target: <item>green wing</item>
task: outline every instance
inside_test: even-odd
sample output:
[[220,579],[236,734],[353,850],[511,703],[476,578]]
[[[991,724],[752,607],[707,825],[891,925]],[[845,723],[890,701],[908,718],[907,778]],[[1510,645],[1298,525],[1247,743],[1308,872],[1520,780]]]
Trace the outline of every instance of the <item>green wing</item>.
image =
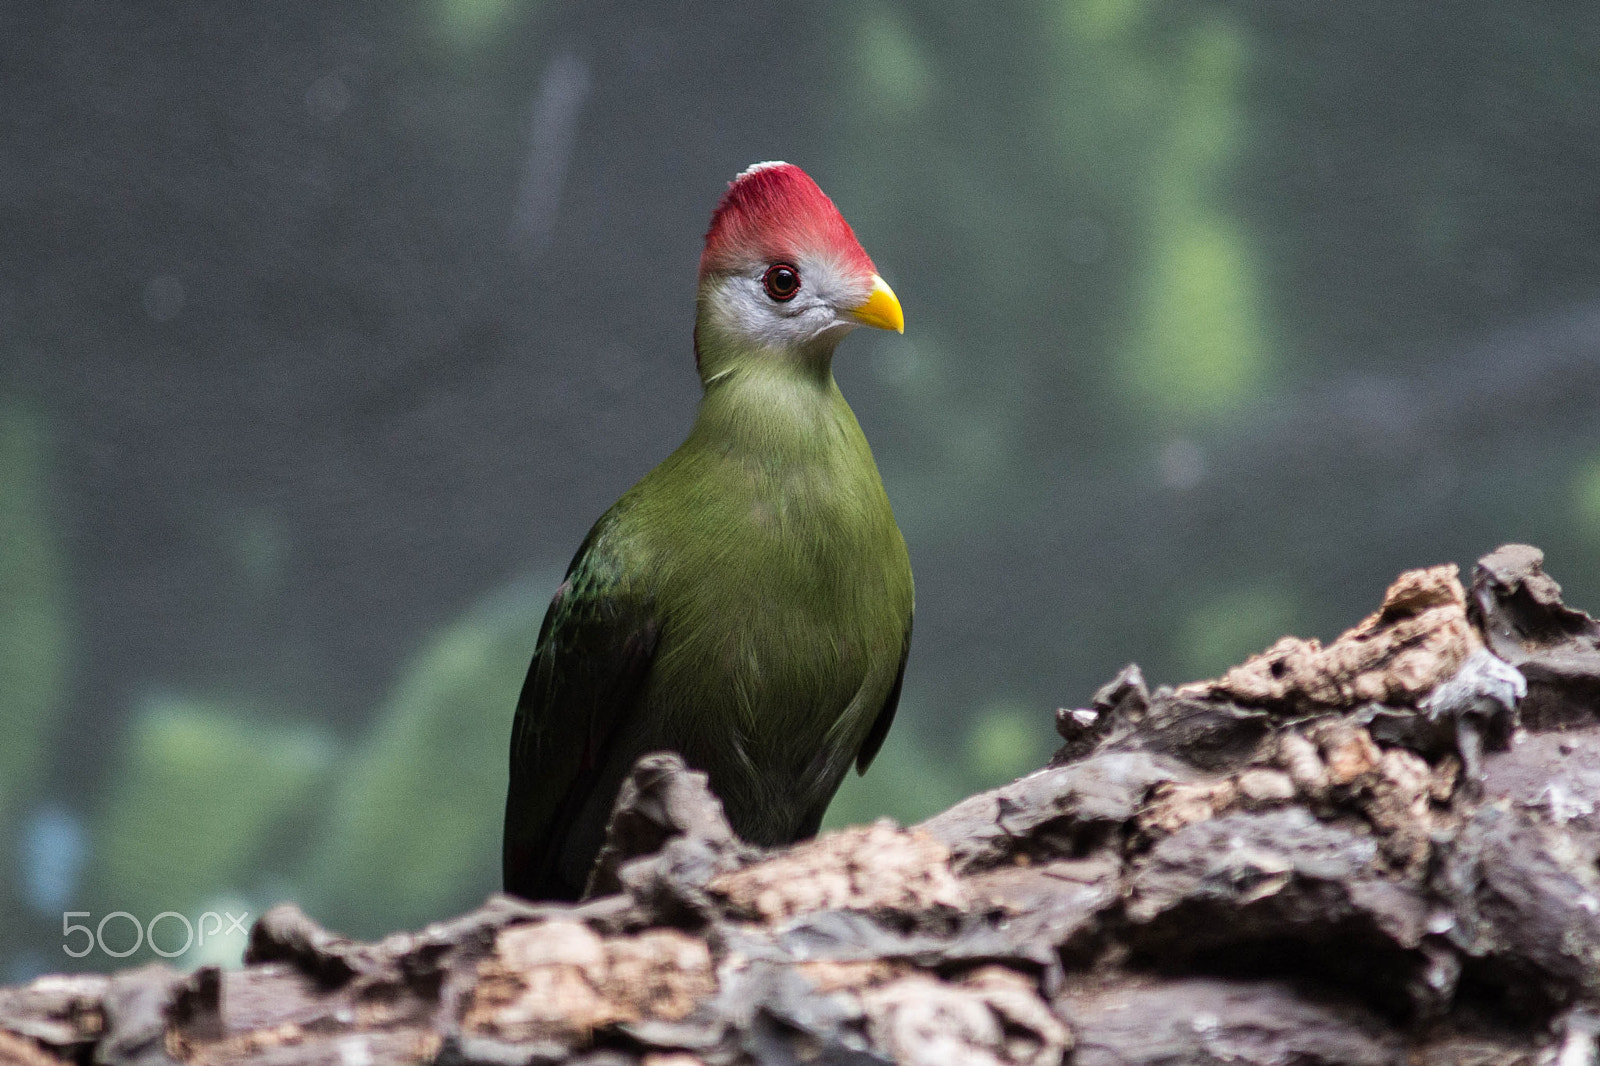
[[[901,656],[894,681],[855,756],[857,774],[864,774],[882,746],[893,722],[900,699],[911,640],[911,619],[908,616]],[[830,788],[820,801],[812,806],[800,824],[797,839],[806,839],[816,834],[834,796],[834,788]]]
[[903,648],[896,676],[884,703],[861,746],[856,757],[856,770],[858,775],[864,774],[881,748],[892,724],[900,700],[911,641],[913,618],[907,616]]
[[624,561],[607,547],[610,514],[593,529],[579,549],[546,614],[516,710],[512,733],[503,855],[504,889],[530,899],[576,899],[600,842],[592,827],[593,819],[578,817],[598,797],[594,796],[620,724],[637,710],[660,633],[650,594],[632,576]]

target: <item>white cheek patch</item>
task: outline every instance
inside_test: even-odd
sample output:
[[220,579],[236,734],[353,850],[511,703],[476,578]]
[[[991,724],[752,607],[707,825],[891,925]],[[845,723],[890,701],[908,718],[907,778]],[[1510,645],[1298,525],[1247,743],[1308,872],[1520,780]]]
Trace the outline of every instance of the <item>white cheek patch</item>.
[[870,279],[863,280],[842,261],[830,256],[807,256],[798,264],[804,277],[814,279],[812,292],[833,308],[847,308],[857,306],[866,299],[871,287]]
[[725,276],[711,292],[710,307],[718,326],[758,347],[789,349],[805,346],[826,333],[837,340],[855,324],[836,315],[835,307],[852,306],[866,297],[853,291],[861,286],[846,284],[834,263],[805,256],[796,263],[801,276],[801,290],[791,301],[774,301],[766,293],[758,273]]
[[711,306],[715,321],[724,331],[755,347],[789,347],[808,332],[803,321],[804,316],[797,316],[787,306],[770,301],[759,282],[742,276],[734,276],[724,280],[714,291]]

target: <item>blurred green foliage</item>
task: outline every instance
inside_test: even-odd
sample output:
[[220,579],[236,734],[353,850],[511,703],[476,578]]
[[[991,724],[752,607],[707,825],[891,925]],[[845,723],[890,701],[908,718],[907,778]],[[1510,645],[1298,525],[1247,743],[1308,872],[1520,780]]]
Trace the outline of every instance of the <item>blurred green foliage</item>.
[[873,102],[873,111],[881,118],[900,121],[908,121],[933,98],[935,87],[934,78],[928,60],[914,36],[910,33],[898,10],[885,4],[870,6],[864,13],[859,38],[860,66],[867,88],[866,98]]
[[524,14],[531,5],[525,0],[433,0],[433,26],[439,38],[453,49],[470,53],[494,42],[513,20]]
[[70,639],[64,562],[48,485],[48,437],[42,419],[33,411],[0,397],[0,730],[0,854],[17,858],[0,861],[0,869],[10,875],[0,881],[0,911],[16,918],[0,922],[0,961],[8,961],[33,947],[22,870],[24,820],[49,763],[61,706],[65,698]]
[[1283,635],[1297,635],[1303,621],[1288,591],[1267,587],[1242,585],[1218,591],[1195,608],[1183,623],[1175,641],[1182,657],[1181,676],[1187,678],[1217,677],[1231,666],[1264,649]]
[[1152,158],[1140,192],[1145,259],[1133,306],[1133,322],[1124,353],[1128,377],[1144,402],[1194,419],[1225,414],[1262,386],[1268,359],[1262,317],[1267,307],[1255,279],[1254,255],[1224,196],[1240,139],[1240,88],[1248,51],[1239,29],[1219,18],[1198,24],[1182,43],[1180,57],[1160,77],[1166,120],[1154,134]]
[[[117,909],[147,919],[171,909],[195,921],[208,909],[261,910],[282,898],[293,898],[319,917],[354,935],[373,936],[435,920],[472,906],[497,888],[509,717],[541,613],[520,585],[468,611],[415,656],[376,715],[369,735],[343,743],[318,726],[221,700],[150,698],[136,715],[103,807],[93,822],[94,865],[83,895],[94,919]],[[243,940],[235,934],[232,943],[205,954],[198,943],[181,961],[237,961]],[[134,933],[113,923],[106,934],[117,951],[131,943]],[[147,944],[130,961],[155,957]]]
[[314,830],[335,763],[336,744],[323,729],[224,701],[177,697],[148,699],[136,714],[92,832],[95,860],[87,893],[97,904],[95,914],[123,909],[146,920],[169,908],[194,918],[211,899],[231,893],[259,897],[279,872],[271,867],[273,855],[303,842]]
[[1600,456],[1578,463],[1574,474],[1572,491],[1573,503],[1572,511],[1577,529],[1593,544],[1600,545]]
[[371,734],[346,758],[326,822],[318,828],[301,881],[306,906],[338,928],[371,937],[448,916],[498,890],[510,718],[544,606],[534,597],[523,595],[482,604],[448,627],[404,669],[393,693],[381,707]]
[[0,842],[13,852],[19,817],[46,765],[45,753],[64,694],[69,642],[64,565],[47,487],[47,438],[40,417],[19,407],[0,402],[0,718],[6,734],[0,746]]

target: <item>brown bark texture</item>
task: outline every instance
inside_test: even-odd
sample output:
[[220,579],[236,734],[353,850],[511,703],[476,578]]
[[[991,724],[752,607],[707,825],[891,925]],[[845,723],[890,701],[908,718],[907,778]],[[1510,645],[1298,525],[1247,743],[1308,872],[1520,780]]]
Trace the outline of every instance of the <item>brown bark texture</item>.
[[1288,637],[1218,679],[1151,691],[1133,665],[1096,693],[1090,706],[1056,712],[1064,744],[1050,766],[904,830],[884,821],[766,852],[737,840],[701,776],[668,754],[642,759],[621,795],[595,881],[604,894],[578,905],[535,905],[500,897],[457,919],[364,945],[325,931],[289,904],[266,913],[253,929],[243,968],[47,977],[0,992],[0,1061],[39,1064],[399,1063],[689,1066],[731,1064],[1261,1064],[1552,1064],[1595,1063],[1600,1020],[1600,623],[1564,605],[1537,549],[1511,544],[1480,560],[1467,590],[1451,565],[1401,574],[1376,612],[1329,645]]

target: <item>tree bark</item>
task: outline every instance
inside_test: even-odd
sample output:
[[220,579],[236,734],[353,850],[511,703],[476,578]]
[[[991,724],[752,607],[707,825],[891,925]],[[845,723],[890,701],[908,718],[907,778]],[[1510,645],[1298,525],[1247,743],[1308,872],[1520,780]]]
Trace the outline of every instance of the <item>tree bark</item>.
[[1071,1064],[1592,1064],[1600,1022],[1600,623],[1565,606],[1536,549],[1511,545],[1480,561],[1468,592],[1450,565],[1400,575],[1375,613],[1328,646],[1290,637],[1217,679],[1151,691],[1131,665],[1083,707],[1056,712],[1064,744],[1050,766],[905,830],[884,821],[766,852],[737,840],[702,777],[670,754],[644,758],[622,792],[596,881],[609,894],[575,905],[535,905],[501,897],[456,920],[362,945],[324,931],[290,904],[270,910],[254,927],[243,968],[179,974],[158,965],[108,976],[47,977],[0,993],[0,1060],[24,1063],[583,1063],[592,1066],[760,1063]]

